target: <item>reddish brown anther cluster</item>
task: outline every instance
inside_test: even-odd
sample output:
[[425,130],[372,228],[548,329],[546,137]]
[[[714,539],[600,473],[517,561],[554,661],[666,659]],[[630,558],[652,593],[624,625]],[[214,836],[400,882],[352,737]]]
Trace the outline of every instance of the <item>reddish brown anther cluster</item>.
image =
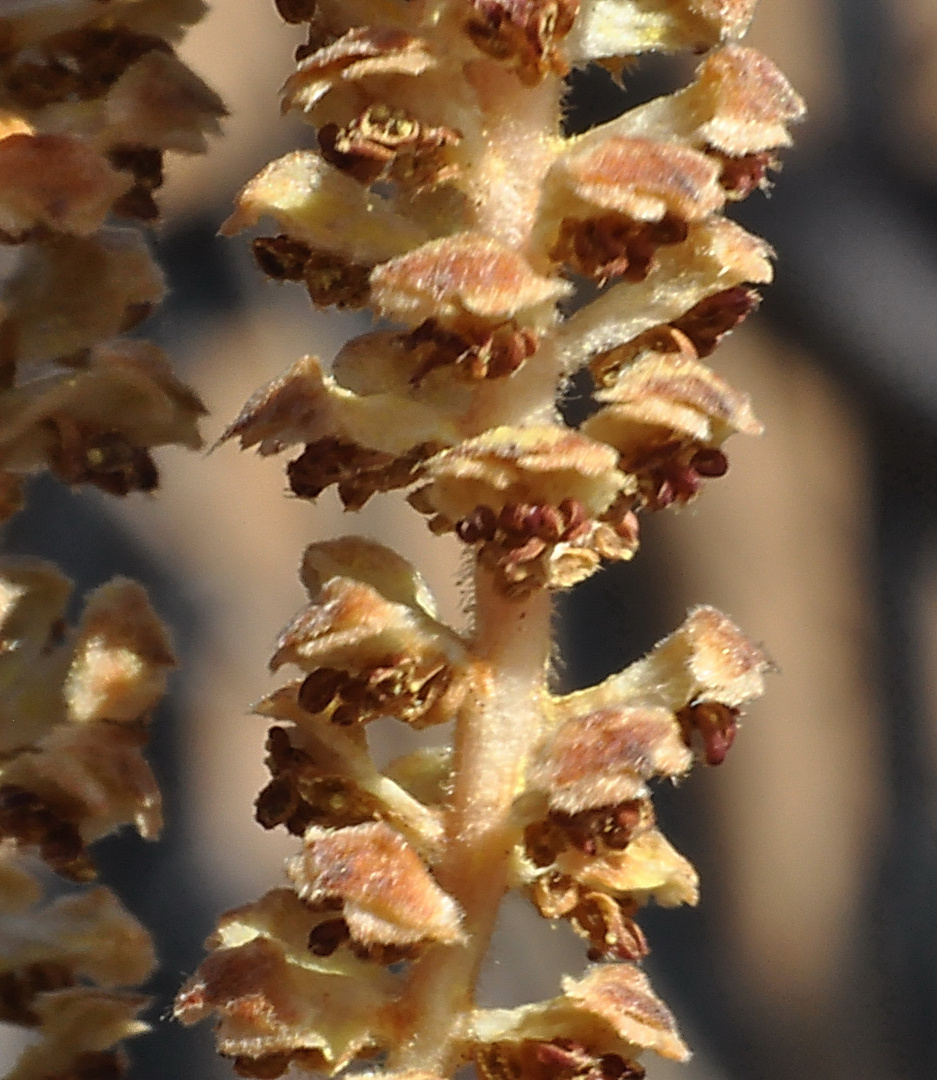
[[446,155],[445,148],[457,145],[461,140],[460,133],[450,128],[424,125],[401,110],[393,110],[378,102],[370,106],[344,126],[333,123],[324,125],[318,132],[320,151],[326,160],[364,184],[371,184],[382,178],[398,181],[412,187],[416,193],[454,178],[458,168]]
[[513,321],[499,325],[490,326],[480,322],[473,324],[468,320],[456,330],[440,326],[433,318],[425,321],[403,338],[402,343],[418,365],[410,378],[411,385],[418,386],[434,369],[451,366],[468,381],[505,377],[514,373],[536,352],[538,336],[532,329],[517,326]]
[[722,763],[732,746],[737,733],[739,710],[719,702],[703,702],[689,705],[676,714],[687,746],[691,746],[697,734],[703,743],[705,760],[708,765],[718,765]]
[[496,60],[513,62],[518,78],[526,85],[534,86],[548,74],[563,76],[568,73],[568,64],[558,48],[558,43],[569,34],[580,6],[579,0],[471,0],[472,13],[466,25],[468,36],[480,51]]
[[646,1074],[643,1067],[616,1054],[597,1055],[572,1039],[559,1037],[548,1041],[529,1040],[518,1044],[504,1044],[490,1046],[476,1057],[476,1065],[485,1080],[511,1080],[516,1077],[522,1077],[526,1080],[572,1080],[580,1077],[584,1080],[643,1080]]
[[760,300],[759,294],[753,289],[745,286],[736,286],[703,299],[672,324],[673,328],[687,337],[693,345],[699,358],[708,357],[716,348],[723,337],[733,329],[757,307]]
[[371,267],[356,265],[328,252],[315,251],[304,243],[282,234],[274,237],[261,237],[254,240],[252,245],[254,256],[262,270],[276,281],[303,281],[312,301],[318,307],[356,308],[364,306],[368,302],[369,288],[368,279]]
[[674,217],[664,217],[661,221],[648,223],[636,222],[623,215],[607,214],[598,217],[583,219],[564,218],[561,223],[559,237],[550,252],[550,258],[567,265],[574,271],[603,285],[613,278],[620,277],[629,282],[642,282],[650,272],[657,249],[662,246],[680,243],[687,238],[687,225]]
[[420,444],[398,456],[375,450],[368,450],[332,437],[328,437],[307,445],[302,454],[287,465],[287,473],[290,489],[299,498],[314,499],[332,484],[337,485],[339,496],[347,510],[358,510],[376,493],[409,487],[424,474],[426,461],[439,449],[435,444]]
[[312,753],[292,745],[286,729],[276,726],[270,729],[267,742],[268,755],[266,762],[273,778],[256,799],[256,819],[263,827],[269,829],[283,824],[291,834],[301,836],[311,824],[327,824],[335,827],[360,824],[377,818],[380,806],[379,801],[357,786],[351,778],[330,771],[329,762],[317,763]]

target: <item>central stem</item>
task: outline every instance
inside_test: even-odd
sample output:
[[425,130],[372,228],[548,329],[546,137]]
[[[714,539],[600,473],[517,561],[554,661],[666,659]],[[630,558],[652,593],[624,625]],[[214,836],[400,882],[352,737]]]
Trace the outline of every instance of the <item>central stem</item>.
[[457,725],[454,767],[454,788],[447,818],[447,842],[444,856],[434,870],[438,883],[462,905],[467,944],[432,949],[415,965],[402,1006],[418,1025],[412,1039],[392,1056],[389,1068],[449,1073],[458,1062],[466,1018],[474,1006],[472,993],[506,887],[510,855],[517,840],[517,828],[511,820],[511,809],[522,780],[528,757],[540,734],[542,705],[551,640],[549,592],[539,589],[523,600],[508,600],[497,593],[487,572],[476,570],[477,653],[487,667],[474,705],[464,711]]
[[[388,1070],[424,1071],[448,1076],[460,1064],[474,1002],[473,991],[507,886],[510,857],[520,833],[511,813],[532,749],[540,737],[551,638],[551,603],[549,589],[536,589],[525,599],[507,599],[498,592],[488,572],[476,565],[474,653],[480,663],[475,700],[462,710],[456,727],[452,795],[447,814],[445,852],[433,869],[440,886],[462,906],[465,945],[433,947],[415,963],[400,1003],[401,1018],[413,1037],[390,1054]],[[526,249],[538,210],[543,178],[556,156],[562,80],[548,78],[536,87],[525,87],[499,63],[481,59],[465,65],[465,75],[476,94],[485,142],[470,172],[476,228],[521,252]],[[498,394],[479,394],[479,408],[492,410],[496,423],[515,423],[553,408],[555,385],[553,365],[545,364],[532,385],[509,379],[516,399],[505,404]]]

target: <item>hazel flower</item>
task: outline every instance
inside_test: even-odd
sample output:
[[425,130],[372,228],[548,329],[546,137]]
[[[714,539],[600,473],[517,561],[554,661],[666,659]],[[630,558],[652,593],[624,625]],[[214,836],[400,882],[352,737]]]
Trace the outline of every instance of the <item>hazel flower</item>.
[[[513,885],[526,891],[544,918],[566,918],[575,931],[589,941],[589,959],[642,960],[648,950],[644,936],[634,919],[639,907],[653,900],[665,907],[698,902],[697,874],[690,863],[674,849],[655,826],[652,807],[639,773],[624,774],[614,791],[603,785],[596,769],[590,786],[584,778],[574,799],[563,789],[538,790],[536,781],[544,779],[543,771],[535,769],[531,785],[516,812],[529,821],[514,855]],[[688,768],[688,754],[672,754],[674,767]],[[670,744],[680,740],[679,727],[670,716]]]
[[416,727],[445,722],[457,713],[472,677],[470,659],[463,640],[433,617],[433,603],[419,575],[402,558],[380,545],[354,536],[310,546],[304,558],[303,577],[312,603],[283,631],[270,666],[274,670],[289,662],[308,673],[298,692],[298,704],[311,714],[325,714],[332,723],[342,725],[366,722],[382,715],[393,715]]
[[588,1076],[592,1080],[611,1080],[615,1077],[639,1080],[645,1073],[635,1060],[644,1051],[653,1050],[661,1056],[676,1061],[686,1061],[690,1055],[678,1033],[673,1016],[653,992],[646,975],[633,964],[623,963],[593,970],[581,979],[563,978],[564,995],[535,1005],[510,1009],[477,1011],[473,1027],[477,1068],[487,1080],[508,1080],[511,1076],[527,1080],[544,1080],[548,1077]]
[[[243,1076],[278,1076],[292,1066],[335,1073],[355,1063],[369,1080],[438,1080],[472,1060],[481,1080],[641,1080],[644,1049],[685,1061],[688,1050],[638,966],[649,946],[636,920],[641,905],[696,903],[697,873],[658,829],[651,797],[654,781],[681,779],[698,756],[715,765],[728,753],[742,705],[760,693],[767,660],[723,615],[702,607],[644,659],[595,687],[560,697],[549,693],[550,592],[585,579],[604,559],[629,559],[638,546],[638,511],[690,499],[705,478],[726,471],[722,445],[731,432],[759,430],[748,401],[700,362],[758,304],[757,286],[771,280],[770,247],[722,217],[726,204],[762,185],[802,106],[765,58],[735,45],[751,18],[756,0],[474,0],[462,5],[385,4],[384,0],[276,0],[286,22],[309,24],[282,102],[315,128],[317,147],[272,163],[242,190],[228,232],[272,216],[278,231],[253,241],[254,258],[273,280],[304,283],[314,305],[369,309],[382,324],[343,346],[331,368],[305,357],[253,398],[225,435],[266,454],[302,445],[286,469],[293,494],[313,498],[334,483],[347,510],[359,507],[374,493],[402,487],[434,533],[454,532],[466,547],[472,570],[472,631],[464,639],[443,624],[413,567],[378,545],[352,537],[309,548],[301,571],[311,602],[281,634],[271,667],[294,664],[302,674],[256,707],[276,722],[266,742],[270,779],[255,804],[260,824],[302,836],[303,850],[286,863],[291,889],[279,889],[223,918],[208,960],[179,996],[176,1012],[187,1022],[220,1015],[220,1046]],[[589,960],[617,962],[565,981],[562,997],[509,1010],[476,1009],[474,984],[504,888],[526,894],[545,918],[563,918],[587,944]],[[641,51],[705,53],[694,85],[576,137],[561,134],[563,78],[569,68],[597,58],[614,74]],[[452,748],[421,747],[381,771],[368,759],[368,722],[385,715],[418,727],[454,720]],[[586,365],[597,389],[598,409],[578,431],[559,417],[565,381]],[[598,296],[575,310],[575,277],[598,283]]]
[[272,216],[289,239],[306,245],[311,255],[324,254],[335,260],[336,272],[352,273],[358,267],[370,268],[409,250],[427,239],[425,230],[399,213],[386,198],[373,193],[311,151],[295,151],[270,164],[245,186],[238,197],[235,211],[222,226],[222,233],[229,235],[259,222],[265,216]]
[[581,426],[584,433],[615,447],[620,452],[619,468],[637,477],[642,507],[653,510],[688,501],[699,492],[703,479],[722,476],[729,466],[720,446],[732,433],[761,434],[762,427],[754,416],[748,396],[735,390],[697,360],[695,350],[683,333],[673,329],[654,340],[655,346],[618,374],[614,381],[595,395],[604,405]]
[[70,987],[38,995],[33,1007],[38,1018],[39,1041],[28,1046],[7,1076],[9,1080],[45,1080],[49,1077],[62,1077],[88,1075],[121,1076],[126,1068],[126,1056],[115,1046],[121,1041],[149,1030],[148,1025],[136,1018],[148,1000],[141,995],[89,987]]
[[367,977],[353,977],[324,973],[309,964],[309,947],[297,952],[272,937],[259,935],[242,945],[218,948],[208,956],[178,994],[173,1016],[187,1026],[217,1013],[216,1041],[219,1053],[232,1059],[239,1075],[269,1079],[284,1074],[293,1062],[302,1069],[334,1074],[358,1057],[371,1057],[392,1043],[392,1030],[389,1020],[391,997],[385,971],[372,965]]
[[[46,907],[18,913],[0,915],[0,983],[3,987],[4,1009],[11,1009],[15,1000],[17,1010],[32,1014],[36,1002],[29,992],[38,985],[45,970],[59,985],[43,989],[60,989],[88,979],[106,988],[132,985],[145,981],[155,965],[154,951],[145,928],[122,907],[117,897],[106,888],[96,888],[80,894],[59,897]],[[6,1015],[4,1020],[13,1021],[14,1017]],[[36,1023],[35,1014],[27,1022]]]
[[687,238],[689,225],[706,219],[721,208],[726,197],[719,183],[719,167],[701,152],[678,144],[613,134],[600,141],[591,140],[582,146],[573,141],[570,149],[558,158],[544,180],[544,198],[536,228],[552,259],[567,264],[575,271],[604,283],[608,278],[622,276],[628,282],[640,282],[649,274],[660,246],[679,244]]
[[702,606],[692,610],[683,624],[645,657],[600,684],[557,700],[561,710],[583,711],[622,704],[632,706],[664,708],[675,716],[688,747],[699,735],[707,764],[721,763],[733,742],[742,706],[763,695],[765,674],[772,666],[764,651],[749,641],[727,617],[712,607]]
[[184,1024],[196,1023],[213,1013],[218,1014],[218,1051],[234,1060],[239,1076],[276,1077],[287,1071],[291,1062],[305,1068],[335,1073],[357,1057],[369,1057],[392,1042],[391,1002],[399,980],[370,956],[387,959],[377,944],[359,944],[360,957],[350,945],[348,926],[333,906],[308,904],[292,889],[282,888],[224,914],[206,944],[211,952],[177,995],[174,1016]]
[[400,832],[421,854],[436,854],[444,838],[440,812],[413,795],[409,787],[376,770],[358,728],[344,728],[309,714],[299,703],[300,681],[278,690],[256,706],[254,712],[292,723],[292,728],[271,727],[267,742],[267,764],[272,777],[255,802],[257,822],[267,829],[283,824],[291,834],[302,836],[310,826],[344,827],[384,819]]
[[16,269],[1,283],[0,296],[6,309],[2,323],[8,351],[18,363],[71,359],[102,340],[130,330],[153,310],[165,294],[164,280],[138,231],[123,229],[102,229],[90,238],[55,236],[27,247]]
[[728,198],[735,200],[747,197],[755,188],[765,186],[768,171],[777,167],[777,151],[792,144],[788,126],[801,120],[805,113],[804,103],[772,62],[756,50],[736,44],[729,44],[708,53],[698,66],[696,81],[675,94],[659,97],[609,122],[598,126],[573,141],[573,147],[593,147],[615,137],[641,137],[694,148],[708,155],[718,170],[718,181]]
[[67,135],[43,134],[12,134],[0,140],[0,234],[10,242],[22,242],[40,228],[80,236],[88,236],[101,227],[114,202],[131,188],[132,180],[112,167],[96,150],[81,140]]
[[761,692],[766,660],[725,617],[709,607],[692,612],[684,625],[643,659],[595,687],[546,701],[549,728],[528,768],[524,794],[514,808],[525,829],[515,853],[514,878],[546,918],[565,918],[590,944],[590,958],[640,959],[647,949],[634,917],[639,907],[652,899],[664,906],[697,903],[697,874],[689,862],[676,852],[656,827],[647,782],[657,777],[679,779],[692,765],[691,743],[698,731],[708,764],[721,762],[734,738],[740,706]]
[[337,904],[349,936],[363,949],[388,947],[404,949],[433,941],[449,944],[464,943],[459,906],[436,884],[419,856],[397,832],[382,822],[369,822],[337,829],[323,829],[312,825],[305,833],[302,853],[286,861],[287,875],[301,898],[312,906]]
[[82,366],[32,378],[0,393],[0,467],[12,472],[28,472],[44,466],[70,485],[88,483],[120,496],[136,490],[152,491],[158,484],[159,472],[149,452],[152,447],[174,443],[197,449],[202,443],[196,424],[206,410],[197,395],[172,375],[162,350],[143,342],[119,339],[107,345],[96,345]]
[[[327,487],[336,483],[344,505],[357,510],[375,493],[413,484],[422,473],[423,463],[439,449],[458,440],[457,426],[433,398],[416,399],[393,384],[392,378],[383,379],[381,369],[367,371],[367,381],[350,390],[333,376],[324,374],[317,359],[307,355],[255,394],[220,439],[238,438],[243,449],[255,445],[262,455],[274,454],[296,443],[305,443],[303,453],[288,466],[291,489],[302,498],[315,498]],[[392,426],[383,422],[389,408],[394,410],[400,422]],[[367,355],[386,355],[379,342]]]
[[62,616],[69,589],[66,579],[41,563],[10,563],[4,574],[5,616],[2,629],[8,647],[3,658],[9,690],[5,706],[17,740],[0,768],[0,832],[23,845],[37,847],[41,856],[61,873],[79,880],[94,878],[94,868],[84,846],[122,824],[133,822],[143,837],[154,838],[162,825],[157,784],[140,752],[145,740],[143,725],[165,689],[166,673],[175,664],[166,635],[138,585],[118,579],[100,588],[89,599],[76,635],[63,641],[64,623]]
[[[701,320],[707,341],[733,327],[751,308],[751,302],[740,308],[735,290],[746,283],[759,284],[771,281],[770,247],[730,221],[719,218],[692,228],[684,244],[659,249],[656,265],[642,283],[618,283],[561,324],[557,337],[562,358],[570,369],[636,340],[649,330],[676,324],[707,302],[713,306],[708,320]],[[693,342],[697,340],[692,318],[681,328]]]
[[495,428],[431,459],[427,470],[428,484],[409,497],[420,512],[431,514],[430,526],[435,531],[454,530],[465,543],[479,546],[479,559],[494,572],[504,594],[519,596],[546,584],[563,587],[590,575],[602,558],[629,558],[637,545],[636,524],[629,512],[633,481],[617,469],[617,455],[608,447],[562,427],[533,426],[522,428]]

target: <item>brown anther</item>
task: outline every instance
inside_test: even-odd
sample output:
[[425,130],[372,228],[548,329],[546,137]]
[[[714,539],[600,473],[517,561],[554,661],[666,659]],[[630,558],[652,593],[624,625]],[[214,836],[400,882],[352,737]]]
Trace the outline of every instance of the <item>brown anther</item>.
[[287,475],[291,490],[300,498],[314,499],[330,485],[366,469],[383,467],[391,460],[390,456],[376,451],[369,451],[353,443],[345,442],[336,438],[327,437],[308,444],[301,455],[287,465]]
[[723,762],[734,741],[738,727],[739,710],[717,702],[703,702],[686,706],[676,714],[685,744],[691,746],[694,732],[699,732],[703,743],[705,762],[710,765],[718,765]]
[[316,926],[308,935],[308,949],[315,955],[321,957],[331,956],[337,949],[349,939],[349,932],[347,924],[344,919],[339,918],[325,921]]
[[39,852],[42,859],[59,874],[73,881],[80,882],[88,882],[96,879],[97,873],[93,863],[85,848],[80,831],[74,823],[62,821],[57,823],[48,830],[39,846]]
[[363,184],[370,184],[377,180],[395,154],[393,149],[362,137],[355,138],[354,129],[340,127],[333,122],[318,129],[319,150],[322,157],[332,165]]
[[289,821],[297,810],[298,798],[294,785],[289,778],[277,776],[273,778],[259,794],[255,801],[255,819],[264,829],[272,829]]
[[299,689],[297,697],[299,704],[305,711],[315,714],[324,712],[333,701],[338,693],[341,686],[347,677],[345,673],[337,669],[331,668],[319,668],[304,679]]
[[560,503],[558,509],[563,521],[563,527],[561,536],[562,540],[569,540],[583,533],[584,526],[588,529],[586,510],[582,503],[578,500],[567,496]]
[[550,811],[549,820],[561,829],[568,844],[587,855],[596,855],[598,851],[598,844],[596,836],[596,830],[601,828],[600,820],[595,811],[587,811],[577,814],[569,814],[558,811]]
[[241,1077],[253,1078],[251,1080],[274,1080],[286,1073],[290,1066],[293,1056],[289,1053],[276,1053],[258,1057],[237,1056],[233,1060],[233,1067],[236,1074]]
[[505,569],[508,573],[510,565],[520,565],[532,562],[538,559],[547,548],[546,542],[538,537],[534,536],[525,540],[517,546],[508,548],[505,557]]
[[490,541],[494,537],[498,521],[498,517],[490,506],[479,505],[466,517],[456,523],[455,532],[464,543],[472,544],[482,541]]
[[634,224],[628,218],[616,214],[587,219],[564,218],[561,223],[558,238],[549,254],[554,261],[568,263],[575,271],[602,283],[613,277],[624,274],[628,268],[629,261],[627,249],[629,240],[633,237]]
[[524,829],[524,842],[526,853],[535,866],[540,867],[551,865],[567,843],[563,830],[550,820],[533,822]]
[[498,378],[507,376],[518,370],[528,358],[536,352],[539,342],[538,337],[534,331],[525,328],[518,330],[512,330],[506,334],[495,333],[485,367],[485,377]]
[[50,462],[56,475],[65,482],[71,484],[90,483],[111,494],[123,496],[133,491],[152,491],[158,486],[159,476],[156,466],[148,450],[132,444],[124,434],[114,431],[87,431],[65,418],[50,420],[48,425],[54,441],[50,454]]
[[359,722],[361,715],[359,708],[356,706],[347,704],[343,704],[334,710],[330,718],[331,722],[339,726],[352,726]]
[[608,960],[629,960],[637,963],[650,953],[645,936],[633,918],[634,905],[628,901],[619,901],[603,893],[593,892],[584,895],[568,918],[574,930],[590,942],[588,957],[591,961]]
[[767,176],[769,171],[779,168],[778,159],[772,151],[765,151],[739,156],[733,156],[709,147],[706,152],[722,164],[720,183],[731,199],[736,200],[744,199],[756,189],[769,187]]
[[283,768],[295,762],[299,756],[305,758],[304,754],[293,747],[286,729],[278,726],[274,726],[269,730],[265,746],[268,754],[267,764],[274,776]]
[[135,183],[128,191],[117,198],[112,205],[112,212],[118,217],[149,223],[157,221],[160,216],[160,211],[150,189]]
[[601,831],[601,838],[606,847],[614,849],[623,849],[629,844],[642,819],[642,804],[640,800],[632,800],[615,807],[603,820]]
[[75,977],[71,969],[66,965],[49,961],[31,964],[0,974],[0,1021],[25,1026],[34,1026],[40,1023],[40,1019],[31,1008],[37,995],[66,988],[75,984]]
[[672,245],[684,242],[687,238],[689,231],[687,222],[681,218],[671,213],[666,213],[660,220],[646,226],[646,233],[650,242],[656,247]]
[[83,1051],[77,1054],[70,1060],[67,1073],[56,1073],[54,1080],[123,1080],[127,1073],[126,1062],[120,1052],[113,1051]]
[[542,513],[542,508],[533,504],[523,503],[506,503],[502,508],[498,516],[498,527],[513,536],[524,538],[536,536],[540,525]]
[[367,945],[352,940],[350,947],[353,954],[359,958],[381,966],[388,966],[404,962],[413,958],[418,950],[413,946],[406,946],[378,943]]
[[59,874],[74,881],[83,882],[93,880],[96,876],[95,868],[86,850],[78,826],[66,816],[65,812],[48,804],[37,793],[15,785],[7,784],[0,787],[0,836],[9,837],[24,845],[38,847],[41,858]]
[[569,68],[558,50],[558,43],[569,33],[579,9],[579,0],[473,0],[474,13],[465,26],[467,34],[479,50],[496,60],[513,60],[518,78],[524,85],[535,86],[547,73],[564,76]]
[[570,876],[552,872],[535,879],[531,891],[532,899],[542,916],[551,919],[565,917],[574,909],[579,900],[581,891],[579,886]]
[[317,7],[317,0],[274,0],[278,12],[285,22],[295,24],[312,20],[315,15]]
[[725,455],[721,450],[714,448],[701,448],[691,457],[690,467],[701,476],[707,478],[717,478],[723,476],[728,468],[728,461]]
[[633,544],[637,544],[640,531],[640,525],[639,520],[634,511],[630,510],[625,513],[621,519],[614,524],[614,529],[617,535],[627,542]]
[[626,1060],[616,1054],[605,1054],[598,1058],[598,1069],[602,1080],[644,1080],[646,1073],[645,1068],[636,1062]]
[[613,277],[621,276],[627,281],[635,283],[643,281],[652,268],[655,254],[659,247],[683,242],[689,233],[686,221],[667,213],[659,222],[637,222],[622,214],[608,213],[585,219],[563,218],[557,240],[549,254],[554,261],[567,263],[576,271],[603,284]]
[[304,280],[311,300],[318,307],[336,306],[340,309],[361,307],[367,304],[370,294],[369,278],[372,267],[354,264],[328,252],[312,251],[304,267]]
[[561,509],[550,505],[540,506],[540,520],[536,529],[536,536],[547,544],[554,544],[560,541],[567,530],[567,523],[566,516]]
[[680,331],[689,338],[700,358],[707,357],[713,352],[724,335],[741,322],[760,303],[760,296],[755,290],[742,284],[707,297],[698,303],[682,316],[671,324],[673,328]]
[[306,265],[312,254],[311,249],[307,245],[284,234],[273,237],[259,237],[252,242],[252,250],[254,257],[261,269],[266,275],[276,280],[302,281]]
[[160,149],[142,144],[116,144],[108,150],[107,158],[116,170],[130,172],[142,188],[152,191],[163,185],[163,153]]

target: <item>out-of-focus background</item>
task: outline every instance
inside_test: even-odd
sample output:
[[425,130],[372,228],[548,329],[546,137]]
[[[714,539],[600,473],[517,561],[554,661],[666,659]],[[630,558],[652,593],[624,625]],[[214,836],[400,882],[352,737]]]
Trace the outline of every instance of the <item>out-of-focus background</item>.
[[[937,4],[932,0],[763,0],[748,41],[773,57],[808,101],[811,113],[769,199],[757,193],[736,215],[778,249],[777,279],[760,311],[715,354],[714,369],[751,394],[767,435],[730,444],[731,471],[688,510],[649,521],[638,558],[578,588],[560,604],[566,686],[583,686],[625,665],[675,626],[692,603],[713,602],[768,648],[779,668],[726,763],[658,796],[665,831],[702,871],[703,900],[699,910],[646,912],[653,980],[677,1014],[696,1055],[686,1068],[648,1061],[650,1080],[932,1080],[937,1074],[937,430]],[[396,546],[421,566],[449,617],[459,623],[458,552],[393,497],[377,500],[354,520],[344,520],[331,494],[314,507],[285,496],[282,460],[261,460],[226,446],[205,457],[162,451],[162,491],[120,503],[37,481],[27,511],[7,530],[6,547],[55,558],[86,590],[119,571],[144,579],[173,629],[182,665],[172,702],[154,726],[156,763],[166,793],[169,828],[158,846],[121,837],[102,846],[106,878],[158,934],[165,967],[153,983],[155,1033],[131,1047],[139,1079],[230,1077],[211,1052],[209,1030],[184,1031],[164,1018],[173,991],[197,964],[215,913],[271,888],[293,843],[254,824],[251,803],[262,783],[264,724],[247,711],[272,685],[265,666],[277,631],[304,601],[295,572],[305,543],[344,531],[366,532]],[[277,89],[290,69],[295,33],[280,24],[270,0],[215,0],[213,14],[190,36],[185,56],[224,96],[232,112],[225,138],[206,159],[171,166],[163,200],[168,219],[155,238],[174,293],[147,331],[165,344],[212,410],[205,431],[211,444],[251,392],[305,351],[331,357],[355,320],[312,312],[301,288],[266,284],[251,263],[246,241],[214,236],[237,188],[269,159],[309,139],[308,129],[278,116]],[[584,966],[582,945],[515,906],[506,913],[501,941],[513,958],[486,973],[486,1000],[504,1003],[553,995],[559,972]],[[630,76],[624,100],[635,103],[685,80],[692,66],[650,61]],[[603,74],[578,80],[571,97],[571,124],[608,113],[617,91]]]

